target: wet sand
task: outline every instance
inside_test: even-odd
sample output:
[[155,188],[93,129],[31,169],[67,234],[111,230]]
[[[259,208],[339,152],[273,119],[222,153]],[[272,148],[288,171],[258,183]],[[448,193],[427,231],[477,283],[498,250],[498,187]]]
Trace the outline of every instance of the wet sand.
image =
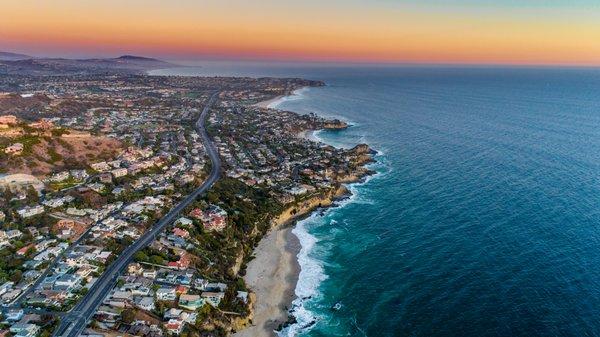
[[255,104],[254,105],[254,106],[262,108],[269,108],[269,105],[279,100],[283,97],[285,96],[281,95],[271,99],[259,102]]
[[296,257],[301,247],[297,237],[291,232],[292,227],[284,226],[271,230],[261,241],[254,252],[255,257],[248,265],[246,274],[244,278],[248,287],[256,293],[256,303],[254,309],[253,325],[235,334],[236,337],[270,337],[275,336],[274,330],[287,320],[288,310],[295,297],[295,289],[299,274],[300,268]]

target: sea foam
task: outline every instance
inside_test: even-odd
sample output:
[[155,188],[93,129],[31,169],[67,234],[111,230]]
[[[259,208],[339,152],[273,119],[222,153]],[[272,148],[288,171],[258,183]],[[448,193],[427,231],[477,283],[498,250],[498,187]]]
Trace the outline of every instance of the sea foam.
[[301,245],[301,249],[297,256],[300,267],[300,272],[295,291],[296,298],[292,303],[292,307],[290,313],[296,318],[296,323],[290,325],[281,330],[278,335],[282,337],[294,337],[308,331],[324,318],[319,316],[315,311],[310,308],[311,304],[319,300],[320,295],[319,288],[323,281],[327,280],[328,277],[324,270],[325,262],[318,256],[316,256],[315,246],[319,243],[319,239],[314,235],[310,233],[311,229],[324,225],[339,225],[337,220],[330,218],[340,211],[346,206],[352,203],[367,203],[372,202],[364,198],[361,187],[370,182],[374,178],[386,173],[378,170],[376,174],[368,177],[364,181],[346,185],[351,193],[348,197],[337,202],[335,206],[329,209],[324,213],[315,212],[309,217],[298,222],[292,232],[298,239]]
[[286,102],[291,101],[298,100],[304,98],[304,92],[309,89],[306,87],[302,87],[304,88],[297,89],[293,91],[291,95],[287,95],[280,98],[280,99],[276,100],[269,104],[268,105],[267,107],[272,109],[276,109],[282,104]]

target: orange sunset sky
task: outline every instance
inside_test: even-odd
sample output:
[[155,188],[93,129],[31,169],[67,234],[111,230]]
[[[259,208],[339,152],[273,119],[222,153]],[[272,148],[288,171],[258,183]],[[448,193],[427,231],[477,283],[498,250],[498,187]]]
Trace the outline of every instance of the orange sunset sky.
[[356,0],[256,1],[172,1],[90,0],[66,1],[3,0],[1,5],[0,36],[0,50],[24,53],[39,56],[62,56],[73,57],[114,56],[126,53],[175,59],[196,59],[213,58],[375,62],[545,64],[600,65],[600,2],[587,1],[525,0],[521,1],[457,0],[396,1],[390,0],[360,1]]

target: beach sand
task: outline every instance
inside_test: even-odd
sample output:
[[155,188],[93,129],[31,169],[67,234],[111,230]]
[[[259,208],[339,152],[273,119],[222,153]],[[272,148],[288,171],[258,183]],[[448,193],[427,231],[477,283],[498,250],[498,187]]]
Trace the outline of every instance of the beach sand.
[[269,108],[269,105],[279,100],[285,96],[280,95],[271,99],[259,102],[255,104],[254,105],[254,106],[262,108]]
[[300,138],[312,141],[319,143],[320,143],[323,141],[319,138],[318,138],[316,134],[317,130],[306,130],[301,132],[300,132],[295,136],[298,138]]
[[269,337],[276,336],[273,330],[286,321],[291,303],[295,298],[295,290],[300,268],[296,257],[301,247],[297,238],[291,231],[293,227],[287,226],[272,229],[261,241],[254,252],[256,257],[250,261],[244,278],[249,288],[256,292],[256,303],[254,309],[253,325],[233,335],[237,337]]

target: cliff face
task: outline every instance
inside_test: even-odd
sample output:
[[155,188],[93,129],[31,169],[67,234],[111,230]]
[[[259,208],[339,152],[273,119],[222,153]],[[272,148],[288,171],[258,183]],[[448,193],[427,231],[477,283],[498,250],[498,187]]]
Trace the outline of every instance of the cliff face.
[[299,203],[298,205],[294,205],[287,208],[277,217],[272,222],[272,227],[276,227],[285,224],[302,217],[319,207],[330,207],[336,199],[345,195],[349,192],[346,187],[340,184],[340,186],[325,193],[316,195]]
[[245,255],[243,249],[239,249],[235,257],[235,262],[231,267],[229,271],[230,275],[230,276],[235,277],[239,272],[244,260]]
[[357,182],[367,176],[375,173],[375,172],[363,166],[374,161],[373,155],[377,153],[366,144],[359,144],[350,150],[350,153],[353,158],[353,164],[357,167],[349,172],[337,174],[334,178],[339,187],[332,189],[327,192],[316,195],[295,205],[288,207],[278,216],[272,221],[272,227],[276,227],[302,217],[319,207],[330,207],[336,199],[349,194],[348,188],[341,184],[348,183],[352,183]]
[[360,155],[367,154],[371,155],[375,155],[377,152],[369,147],[367,144],[359,144],[350,150],[350,151],[355,154]]
[[325,121],[323,124],[323,128],[327,130],[342,130],[348,128],[348,124],[345,122],[344,122],[337,119],[333,120]]
[[248,315],[244,317],[238,316],[233,316],[230,325],[227,327],[230,334],[234,332],[240,331],[247,327],[251,325],[254,318],[254,306],[256,302],[256,295],[253,293],[249,293],[248,298],[248,303],[249,311]]
[[350,150],[350,151],[354,157],[353,163],[356,165],[361,166],[365,165],[374,161],[373,157],[377,152],[369,147],[367,144],[359,144]]

